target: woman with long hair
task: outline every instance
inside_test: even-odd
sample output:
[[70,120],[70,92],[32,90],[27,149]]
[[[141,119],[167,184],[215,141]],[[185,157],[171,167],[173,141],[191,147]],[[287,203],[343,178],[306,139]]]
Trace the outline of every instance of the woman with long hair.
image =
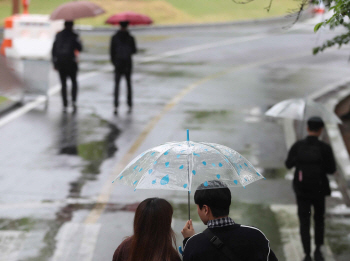
[[134,220],[134,235],[125,239],[114,252],[113,261],[179,261],[181,260],[177,252],[174,247],[176,244],[175,234],[171,227],[173,208],[166,200],[159,198],[148,198],[140,203],[136,210]]

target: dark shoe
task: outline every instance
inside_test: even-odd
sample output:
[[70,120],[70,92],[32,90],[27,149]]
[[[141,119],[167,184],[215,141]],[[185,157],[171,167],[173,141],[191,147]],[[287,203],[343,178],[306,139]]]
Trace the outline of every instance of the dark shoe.
[[306,255],[303,260],[304,261],[312,261],[312,259],[310,255]]
[[314,260],[317,261],[323,261],[325,260],[322,253],[320,249],[316,249],[314,253]]
[[63,113],[67,113],[67,107],[65,105],[62,110]]
[[114,110],[114,115],[118,115],[118,109],[117,106]]
[[131,112],[132,114],[132,106],[129,106],[129,108],[127,112],[130,114]]

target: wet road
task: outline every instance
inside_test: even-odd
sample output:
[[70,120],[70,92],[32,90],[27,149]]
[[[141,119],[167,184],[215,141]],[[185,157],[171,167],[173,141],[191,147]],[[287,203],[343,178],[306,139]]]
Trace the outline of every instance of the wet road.
[[[178,246],[181,242],[180,231],[187,217],[187,195],[171,191],[137,191],[118,185],[114,185],[110,182],[132,158],[146,149],[168,141],[186,139],[186,128],[191,130],[191,139],[224,144],[240,152],[256,166],[267,179],[240,189],[232,190],[233,200],[231,215],[237,222],[258,227],[264,231],[280,260],[297,260],[301,254],[295,213],[294,196],[290,185],[289,174],[284,167],[283,162],[287,152],[282,127],[278,122],[263,117],[263,113],[273,104],[287,98],[304,96],[348,75],[349,66],[347,62],[349,48],[328,51],[315,57],[311,53],[311,48],[333,34],[324,31],[319,35],[313,34],[312,25],[306,23],[285,31],[279,23],[245,25],[216,28],[178,29],[166,31],[134,31],[141,53],[135,57],[134,78],[134,112],[127,115],[125,89],[122,89],[120,113],[116,118],[113,114],[113,77],[107,54],[110,34],[105,32],[83,32],[82,37],[87,49],[81,58],[81,73],[78,114],[62,114],[60,96],[52,95],[47,112],[40,106],[0,127],[0,142],[2,149],[0,155],[1,172],[0,195],[0,260],[111,260],[114,250],[124,237],[132,233],[133,212],[138,202],[149,196],[162,196],[172,203],[175,209],[173,227],[178,236]],[[328,243],[335,260],[348,260],[350,254],[349,243],[350,223],[347,217],[327,216]],[[203,229],[193,205],[191,212],[196,230]],[[343,203],[336,195],[327,202],[330,208]]]

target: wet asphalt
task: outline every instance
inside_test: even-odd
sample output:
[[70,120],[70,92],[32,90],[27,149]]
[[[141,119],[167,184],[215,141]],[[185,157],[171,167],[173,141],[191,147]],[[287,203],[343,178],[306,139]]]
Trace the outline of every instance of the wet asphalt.
[[[115,249],[125,237],[132,234],[132,222],[136,204],[149,196],[164,197],[174,205],[173,227],[181,246],[181,230],[187,218],[187,195],[176,191],[134,191],[128,187],[111,184],[111,178],[116,176],[128,160],[147,149],[169,141],[185,140],[188,128],[191,140],[212,142],[226,145],[238,151],[257,167],[267,180],[257,182],[247,187],[232,190],[232,201],[231,216],[239,223],[256,226],[263,230],[280,260],[289,260],[286,251],[287,241],[281,232],[286,225],[274,206],[294,207],[294,195],[291,188],[290,173],[284,167],[283,163],[287,153],[282,126],[278,120],[268,119],[262,115],[268,108],[281,100],[296,97],[303,97],[348,75],[349,48],[333,49],[316,56],[312,56],[312,47],[333,36],[334,32],[323,31],[316,35],[309,24],[298,25],[289,30],[282,28],[291,21],[279,23],[236,25],[217,28],[202,28],[142,31],[133,31],[138,43],[139,53],[134,60],[134,109],[131,114],[127,114],[125,82],[122,82],[121,105],[118,116],[113,115],[113,75],[108,56],[110,32],[80,32],[86,49],[80,57],[80,73],[84,78],[80,81],[78,113],[62,113],[61,100],[59,95],[52,96],[47,110],[40,106],[0,128],[0,142],[2,149],[0,155],[0,239],[1,245],[0,260],[111,260]],[[348,217],[327,215],[327,241],[336,261],[348,260],[350,253],[350,223]],[[204,228],[196,214],[196,207],[192,204],[191,213],[196,231]],[[328,200],[329,209],[343,204],[341,198],[334,196]],[[57,76],[52,74],[52,84],[57,84]],[[293,223],[291,227],[297,229],[297,224]]]

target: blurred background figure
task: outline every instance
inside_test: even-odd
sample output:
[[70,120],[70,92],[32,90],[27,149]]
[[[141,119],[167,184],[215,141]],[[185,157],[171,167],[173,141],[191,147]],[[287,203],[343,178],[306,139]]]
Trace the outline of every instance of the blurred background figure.
[[76,112],[77,108],[76,101],[77,101],[78,87],[77,79],[78,65],[77,56],[78,52],[82,51],[82,44],[80,40],[78,35],[73,30],[74,21],[66,21],[64,25],[64,29],[56,35],[52,50],[52,59],[55,69],[58,70],[62,87],[61,91],[63,103],[63,112],[67,112],[68,103],[67,96],[67,78],[69,77],[72,82],[72,102],[73,112]]
[[129,108],[128,112],[131,113],[133,104],[132,99],[132,85],[131,81],[132,67],[132,55],[137,52],[136,43],[134,37],[130,35],[129,31],[127,29],[129,22],[127,21],[121,21],[120,24],[120,28],[117,32],[112,38],[110,48],[110,52],[111,60],[115,68],[115,80],[114,103],[114,114],[118,114],[119,98],[119,90],[120,80],[123,75],[125,76],[127,84],[127,103]]

